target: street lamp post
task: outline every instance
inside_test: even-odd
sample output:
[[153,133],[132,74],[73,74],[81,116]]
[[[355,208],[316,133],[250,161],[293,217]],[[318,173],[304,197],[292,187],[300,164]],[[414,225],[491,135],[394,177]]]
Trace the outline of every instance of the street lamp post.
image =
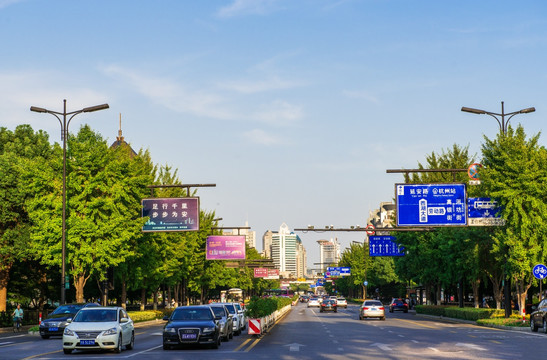
[[[56,117],[59,121],[61,128],[61,139],[63,143],[63,173],[62,178],[63,182],[62,195],[62,262],[61,271],[62,275],[61,284],[61,304],[65,304],[65,296],[66,284],[67,282],[65,278],[66,268],[66,147],[68,132],[68,127],[71,121],[77,114],[102,110],[110,108],[108,104],[105,104],[88,107],[76,111],[68,112],[66,110],[66,99],[64,99],[63,112],[57,112],[34,106],[29,107],[31,111],[41,113],[47,113]],[[62,121],[59,116],[60,114],[62,117]],[[71,115],[68,120],[66,118]]]
[[[461,107],[461,111],[476,114],[485,114],[491,116],[496,119],[498,123],[500,128],[500,132],[505,135],[507,132],[509,122],[514,115],[535,112],[535,108],[533,107],[528,108],[513,112],[507,113],[504,112],[504,103],[502,100],[501,105],[501,114],[490,112],[483,110],[465,107]],[[508,116],[507,120],[504,118]]]
[[[504,103],[502,100],[501,105],[501,114],[490,112],[483,110],[465,107],[461,107],[461,111],[477,114],[485,114],[491,116],[496,119],[499,125],[501,134],[506,135],[507,133],[509,121],[510,121],[512,117],[518,114],[524,114],[528,113],[535,112],[535,108],[533,107],[522,109],[518,111],[507,113],[504,112]],[[504,303],[505,307],[505,317],[508,318],[510,317],[512,312],[511,307],[510,277],[506,273],[506,277],[504,280],[504,295],[505,299]],[[507,120],[505,118],[508,116]]]

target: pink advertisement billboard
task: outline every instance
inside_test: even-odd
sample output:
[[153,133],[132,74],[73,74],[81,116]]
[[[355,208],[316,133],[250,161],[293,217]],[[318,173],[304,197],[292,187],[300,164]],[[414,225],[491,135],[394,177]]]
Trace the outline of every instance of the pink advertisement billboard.
[[206,260],[245,260],[245,236],[208,236],[206,244]]

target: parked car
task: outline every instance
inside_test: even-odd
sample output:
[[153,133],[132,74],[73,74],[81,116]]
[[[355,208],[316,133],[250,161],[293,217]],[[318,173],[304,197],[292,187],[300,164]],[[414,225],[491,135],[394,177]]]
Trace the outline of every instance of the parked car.
[[394,298],[391,302],[389,308],[389,312],[392,313],[395,311],[402,311],[406,313],[408,312],[408,304],[402,299],[396,299]]
[[210,306],[214,312],[215,316],[221,316],[223,319],[219,320],[221,337],[224,341],[228,341],[228,340],[233,338],[233,316],[230,314],[225,306],[221,304],[211,304]]
[[118,353],[122,351],[123,345],[128,351],[134,347],[134,326],[133,322],[124,309],[120,307],[87,307],[80,310],[64,330],[62,343],[64,353],[69,354],[74,350],[90,350],[111,349]]
[[343,307],[347,309],[347,300],[344,298],[341,297],[336,299],[337,303],[338,308],[339,307]]
[[235,303],[214,303],[216,304],[220,304],[225,305],[227,309],[232,316],[233,324],[233,329],[234,335],[238,336],[241,334],[242,328],[241,322],[242,320],[240,314],[238,314],[238,311],[236,306]]
[[315,297],[311,297],[308,302],[307,308],[308,307],[320,307],[320,303],[319,298]]
[[547,299],[543,299],[537,306],[531,306],[532,313],[530,315],[530,327],[533,332],[537,332],[538,328],[542,328],[542,332],[547,333]]
[[163,317],[167,322],[163,330],[163,350],[170,350],[173,346],[196,345],[208,345],[217,350],[221,343],[220,322],[222,316],[215,316],[212,308],[207,305],[197,305],[195,306],[187,306],[177,307],[173,312],[170,317]]
[[382,303],[378,300],[370,300],[366,299],[363,303],[360,308],[359,313],[359,319],[362,320],[366,318],[370,318],[375,317],[382,319],[380,320],[385,320],[385,308]]
[[310,297],[307,295],[304,295],[300,296],[300,302],[306,302],[306,303],[308,302]]
[[324,299],[321,304],[320,308],[320,312],[328,311],[332,311],[337,312],[337,305],[336,300],[330,299]]
[[68,324],[67,320],[73,318],[79,310],[85,307],[96,307],[100,304],[92,303],[81,303],[79,304],[70,304],[62,305],[58,307],[45,319],[41,322],[39,326],[39,330],[40,334],[43,339],[47,339],[51,336],[62,336],[65,328]]
[[239,319],[240,325],[240,331],[245,330],[247,321],[246,322],[246,318],[245,311],[241,305],[241,303],[235,302],[237,303],[232,303],[235,305]]

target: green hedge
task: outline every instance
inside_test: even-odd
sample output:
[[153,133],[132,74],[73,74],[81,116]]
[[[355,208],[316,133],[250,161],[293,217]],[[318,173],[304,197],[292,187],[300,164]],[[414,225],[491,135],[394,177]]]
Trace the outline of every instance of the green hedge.
[[128,311],[128,314],[130,317],[135,323],[138,322],[148,321],[162,318],[167,314],[161,311],[157,310],[147,310],[145,311]]
[[261,318],[273,314],[275,311],[292,304],[293,299],[289,298],[281,297],[273,297],[263,298],[253,297],[249,303],[246,307],[246,316],[249,318]]
[[[417,313],[438,316],[442,316],[452,318],[474,321],[481,319],[491,319],[504,318],[505,314],[505,309],[476,308],[462,308],[451,306],[423,305],[416,305],[415,309]],[[513,311],[514,316],[518,317],[518,312]]]

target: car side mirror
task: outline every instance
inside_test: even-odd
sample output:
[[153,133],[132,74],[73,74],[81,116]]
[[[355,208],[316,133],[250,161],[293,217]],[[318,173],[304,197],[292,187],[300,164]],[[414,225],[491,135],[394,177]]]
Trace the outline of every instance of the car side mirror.
[[222,316],[218,315],[216,317],[215,315],[215,320],[221,320],[222,318]]
[[68,318],[66,321],[67,323],[71,323],[72,322],[72,318]]
[[536,310],[538,308],[536,306],[532,306],[531,308],[532,310]]
[[120,321],[120,323],[125,323],[129,322],[129,319],[127,318],[121,318]]
[[169,316],[164,316],[163,319],[163,321],[168,321],[169,320]]

